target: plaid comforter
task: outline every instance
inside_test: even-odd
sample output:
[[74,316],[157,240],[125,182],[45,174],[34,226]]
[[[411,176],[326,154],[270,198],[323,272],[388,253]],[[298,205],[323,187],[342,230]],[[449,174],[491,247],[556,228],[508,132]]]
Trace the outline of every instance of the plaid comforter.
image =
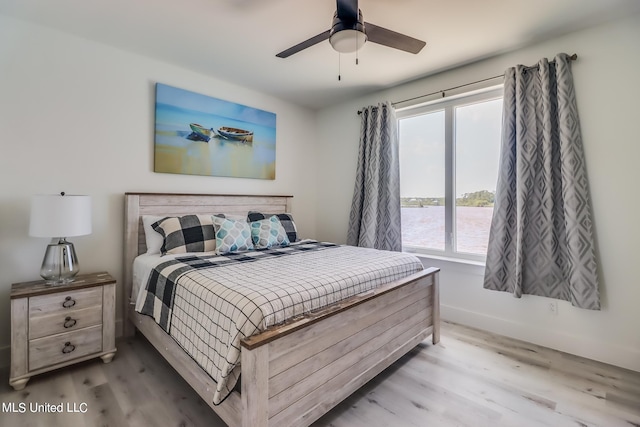
[[240,373],[240,341],[269,327],[367,291],[422,270],[422,263],[413,255],[303,240],[288,247],[223,255],[184,256],[160,263],[151,273],[146,287],[136,305],[136,311],[153,317],[218,384],[212,400],[215,405],[221,403],[234,388]]

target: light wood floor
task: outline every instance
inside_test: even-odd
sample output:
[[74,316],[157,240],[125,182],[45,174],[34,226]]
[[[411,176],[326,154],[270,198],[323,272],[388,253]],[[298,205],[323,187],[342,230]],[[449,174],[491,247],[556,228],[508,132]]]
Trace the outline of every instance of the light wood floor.
[[[314,426],[352,427],[451,426],[554,426],[640,427],[640,374],[525,343],[457,325],[444,323],[441,344],[434,346],[426,341],[314,424]],[[142,337],[117,342],[118,352],[112,363],[105,365],[98,360],[34,377],[23,391],[15,392],[8,385],[8,372],[3,370],[0,388],[0,402],[27,403],[26,414],[0,412],[0,426],[68,426],[193,426],[224,427],[223,423]],[[87,412],[54,414],[29,413],[29,402],[87,404]]]

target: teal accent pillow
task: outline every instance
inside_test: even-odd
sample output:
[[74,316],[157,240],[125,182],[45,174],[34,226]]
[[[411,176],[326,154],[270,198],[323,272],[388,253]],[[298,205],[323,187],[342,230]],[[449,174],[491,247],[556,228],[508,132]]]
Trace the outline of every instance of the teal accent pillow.
[[213,216],[212,219],[215,231],[216,245],[216,254],[221,255],[231,252],[235,252],[253,249],[250,226],[246,221],[229,219]]
[[269,218],[256,221],[250,223],[252,242],[256,249],[266,249],[275,246],[288,246],[290,243],[286,231],[277,216],[274,215]]

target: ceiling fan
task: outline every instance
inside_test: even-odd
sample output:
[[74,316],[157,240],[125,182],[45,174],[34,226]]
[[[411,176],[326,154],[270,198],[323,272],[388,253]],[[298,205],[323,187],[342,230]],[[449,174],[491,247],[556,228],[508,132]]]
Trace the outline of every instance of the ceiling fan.
[[358,6],[358,0],[337,0],[337,8],[333,19],[332,28],[281,52],[275,56],[282,58],[286,58],[305,49],[328,39],[334,49],[339,52],[346,53],[357,51],[367,41],[415,54],[419,53],[426,43],[420,40],[411,37],[364,21],[362,13]]

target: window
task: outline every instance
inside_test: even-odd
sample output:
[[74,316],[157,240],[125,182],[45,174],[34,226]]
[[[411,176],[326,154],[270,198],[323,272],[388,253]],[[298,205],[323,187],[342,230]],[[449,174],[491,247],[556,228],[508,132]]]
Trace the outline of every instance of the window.
[[500,144],[502,112],[502,87],[478,93],[464,95],[401,110],[397,112],[399,128],[403,250],[477,260],[485,260],[497,179]]

